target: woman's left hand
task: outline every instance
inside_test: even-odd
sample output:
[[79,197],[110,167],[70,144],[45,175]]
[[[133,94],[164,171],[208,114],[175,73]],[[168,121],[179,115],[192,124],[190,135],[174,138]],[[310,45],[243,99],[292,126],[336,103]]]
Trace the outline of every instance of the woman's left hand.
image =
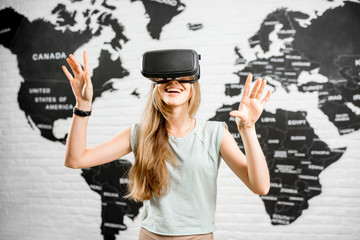
[[271,95],[271,90],[268,91],[266,95],[262,101],[260,100],[263,92],[266,85],[266,80],[258,78],[249,96],[251,82],[253,77],[252,74],[249,74],[244,87],[243,94],[238,110],[234,110],[230,112],[230,116],[236,117],[236,123],[239,130],[243,128],[253,128],[256,122],[261,115],[265,105],[268,101]]

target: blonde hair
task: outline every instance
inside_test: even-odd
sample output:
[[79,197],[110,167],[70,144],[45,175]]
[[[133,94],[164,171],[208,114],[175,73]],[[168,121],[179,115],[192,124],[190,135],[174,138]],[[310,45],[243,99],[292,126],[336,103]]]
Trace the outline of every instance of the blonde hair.
[[[169,187],[169,176],[166,164],[167,161],[177,167],[176,159],[169,149],[168,135],[165,123],[170,112],[168,107],[162,100],[158,92],[157,84],[153,83],[141,123],[138,127],[137,140],[134,152],[135,158],[135,162],[129,172],[129,194],[125,197],[138,201],[149,200],[153,195],[162,196],[167,194]],[[194,117],[200,104],[200,87],[198,81],[191,85],[191,91],[188,103],[188,112],[190,117]]]

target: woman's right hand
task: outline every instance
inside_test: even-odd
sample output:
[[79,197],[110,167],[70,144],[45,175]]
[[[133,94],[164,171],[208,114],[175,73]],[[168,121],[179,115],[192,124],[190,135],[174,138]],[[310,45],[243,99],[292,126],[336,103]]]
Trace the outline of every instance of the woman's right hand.
[[76,59],[71,53],[67,59],[66,59],[74,75],[74,78],[64,65],[62,67],[63,71],[69,80],[74,94],[76,99],[76,107],[84,111],[91,111],[91,104],[93,96],[93,86],[90,78],[88,61],[86,52],[84,50],[83,54],[84,64],[84,70],[81,66]]

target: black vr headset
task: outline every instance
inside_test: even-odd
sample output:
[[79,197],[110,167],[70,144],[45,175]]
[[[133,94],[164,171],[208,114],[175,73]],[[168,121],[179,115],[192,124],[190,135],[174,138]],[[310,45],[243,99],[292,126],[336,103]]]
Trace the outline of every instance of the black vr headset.
[[142,57],[142,68],[141,72],[143,76],[149,79],[155,83],[165,83],[171,80],[177,80],[183,83],[193,83],[199,80],[200,76],[200,68],[199,61],[202,57],[193,50],[189,49],[170,49],[166,50],[149,51],[144,53]]

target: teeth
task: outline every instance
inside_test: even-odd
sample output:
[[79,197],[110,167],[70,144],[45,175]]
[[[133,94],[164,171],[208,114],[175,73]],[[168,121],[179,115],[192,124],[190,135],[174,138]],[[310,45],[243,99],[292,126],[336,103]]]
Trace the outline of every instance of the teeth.
[[176,92],[181,93],[181,90],[180,89],[170,88],[172,89],[167,89],[167,92]]

